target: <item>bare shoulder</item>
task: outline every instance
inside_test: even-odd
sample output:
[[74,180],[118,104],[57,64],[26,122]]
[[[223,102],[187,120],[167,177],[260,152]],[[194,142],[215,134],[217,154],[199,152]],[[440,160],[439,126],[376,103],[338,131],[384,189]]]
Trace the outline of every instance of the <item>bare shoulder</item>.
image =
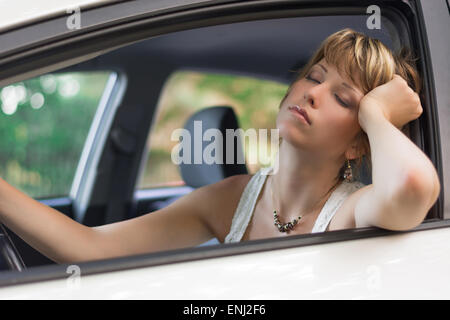
[[241,197],[242,193],[252,176],[249,174],[241,174],[229,177],[218,182],[201,188],[202,196],[204,200],[204,209],[203,216],[206,223],[209,227],[211,231],[219,241],[223,242],[231,226],[231,222],[235,211]]
[[[343,229],[347,229],[356,228],[355,215],[355,207],[361,197],[372,189],[372,184],[363,187],[359,189],[347,197],[344,202],[338,210],[331,221],[327,230],[327,231],[331,231]],[[365,227],[363,226],[357,226],[360,227]]]

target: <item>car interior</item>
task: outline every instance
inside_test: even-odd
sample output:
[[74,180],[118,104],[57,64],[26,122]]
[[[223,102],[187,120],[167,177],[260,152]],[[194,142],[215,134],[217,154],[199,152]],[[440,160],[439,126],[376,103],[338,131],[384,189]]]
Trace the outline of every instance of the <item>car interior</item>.
[[[240,75],[273,81],[288,85],[293,79],[295,72],[306,63],[313,51],[328,35],[347,27],[362,32],[379,39],[393,50],[406,46],[414,48],[414,39],[406,23],[393,12],[382,17],[383,28],[370,30],[366,26],[367,15],[358,14],[336,15],[318,15],[254,20],[195,28],[164,34],[123,46],[89,60],[52,72],[59,73],[109,70],[117,74],[110,98],[99,116],[100,123],[111,123],[103,128],[104,144],[94,139],[87,141],[85,146],[86,164],[78,167],[76,184],[68,197],[55,199],[39,199],[44,203],[53,207],[81,223],[90,226],[95,226],[133,218],[159,209],[196,188],[219,181],[232,175],[250,172],[245,164],[181,164],[179,170],[185,185],[171,187],[137,190],[137,185],[145,163],[148,150],[148,139],[155,121],[161,94],[167,81],[173,73],[182,70],[202,71],[215,73]],[[223,132],[227,129],[238,129],[239,124],[232,105],[212,105],[197,112],[193,112],[183,128],[193,131],[193,121],[200,120],[209,128],[214,128]],[[27,267],[45,265],[53,263],[28,245],[10,230],[7,230],[13,243],[22,257]],[[408,126],[409,137],[422,149],[426,149],[427,134],[423,129],[425,119],[419,119]],[[362,183],[371,184],[370,172],[364,171],[361,177]]]

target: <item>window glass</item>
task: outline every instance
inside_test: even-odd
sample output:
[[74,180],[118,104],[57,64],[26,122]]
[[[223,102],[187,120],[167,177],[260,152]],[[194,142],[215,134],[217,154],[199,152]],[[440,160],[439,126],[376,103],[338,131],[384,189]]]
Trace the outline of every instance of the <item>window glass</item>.
[[[164,89],[160,98],[157,115],[148,140],[148,147],[149,153],[139,185],[140,189],[156,187],[184,185],[177,165],[172,162],[171,157],[172,149],[180,142],[171,140],[172,133],[179,128],[183,128],[185,123],[190,116],[201,109],[214,106],[229,106],[233,108],[238,118],[239,125],[244,131],[251,128],[256,129],[269,129],[269,142],[270,140],[270,129],[275,129],[275,121],[280,102],[287,90],[288,86],[281,83],[242,76],[182,71],[174,74],[169,80]],[[253,152],[257,152],[257,147],[246,141],[244,153],[247,160]],[[260,163],[251,163],[247,162],[247,167],[252,174],[260,168]]]
[[35,198],[45,198],[61,196],[68,196],[80,156],[93,118],[111,72],[84,72],[82,73],[68,73],[48,74],[15,84],[0,88],[0,176],[12,185],[25,192]]

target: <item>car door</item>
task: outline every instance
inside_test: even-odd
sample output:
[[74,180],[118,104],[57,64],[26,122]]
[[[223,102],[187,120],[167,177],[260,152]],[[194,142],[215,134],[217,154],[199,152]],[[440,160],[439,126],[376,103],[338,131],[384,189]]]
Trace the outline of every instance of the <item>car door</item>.
[[[447,195],[443,193],[423,224],[411,232],[399,233],[372,228],[337,231],[314,235],[306,235],[200,248],[195,248],[79,264],[86,278],[85,287],[77,293],[66,291],[67,297],[90,293],[96,295],[120,292],[119,285],[131,296],[151,297],[151,293],[167,297],[178,296],[173,292],[194,293],[193,297],[201,297],[205,290],[220,287],[214,297],[230,298],[233,292],[243,292],[242,297],[307,297],[313,290],[316,297],[339,296],[339,288],[346,287],[347,297],[383,296],[396,285],[395,276],[399,276],[404,284],[413,279],[401,271],[408,267],[416,276],[431,266],[430,261],[439,261],[438,276],[431,280],[431,287],[436,286],[442,294],[446,292],[440,281],[449,277],[443,273],[449,257],[443,253],[448,235],[449,221],[444,219],[444,200]],[[256,29],[264,27],[257,21],[262,21],[272,27],[272,19],[281,21],[281,31],[286,30],[300,21],[294,19],[285,24],[288,18],[327,17],[359,15],[365,28],[367,3],[361,4],[354,1],[342,1],[331,7],[328,2],[317,1],[317,7],[306,6],[303,1],[219,2],[192,2],[181,7],[170,1],[165,2],[165,7],[158,7],[159,3],[135,1],[126,4],[129,10],[137,10],[125,17],[119,15],[125,4],[114,4],[85,12],[86,29],[58,34],[60,39],[65,37],[64,50],[55,35],[52,49],[43,45],[34,52],[23,51],[29,60],[14,57],[23,64],[13,64],[3,56],[2,80],[18,77],[26,78],[26,73],[52,63],[74,64],[75,55],[80,63],[71,70],[91,68],[97,64],[96,56],[143,39],[220,25],[229,25],[235,33],[222,31],[220,41],[245,29],[232,28],[242,22]],[[145,145],[151,130],[157,103],[165,81],[177,67],[171,66],[158,68],[169,56],[156,56],[152,67],[127,60],[123,67],[127,89],[120,97],[120,108],[109,118],[110,128],[103,133],[104,141],[91,151],[98,154],[92,164],[94,171],[86,171],[82,192],[74,201],[74,217],[89,225],[124,220],[135,204],[136,187],[145,157]],[[431,61],[444,64],[443,55],[431,50],[427,42],[436,43],[440,36],[427,34],[436,28],[437,19],[426,21],[429,27],[425,29],[424,18],[437,14],[442,18],[443,7],[428,6],[421,2],[376,1],[372,3],[381,7],[391,38],[395,44],[408,43],[424,58],[419,62],[425,81],[423,103],[425,116],[412,126],[412,139],[431,158],[442,178],[443,174],[442,154],[448,151],[440,142],[442,130],[438,121],[446,109],[446,97],[433,86],[435,72],[443,77],[445,71],[435,71]],[[0,275],[0,280],[3,285],[55,279],[52,294],[64,291],[67,265],[49,267],[40,272],[27,271],[27,279],[18,274]],[[286,75],[270,71],[273,65],[288,58],[282,55],[271,64],[267,63],[258,70],[253,69],[258,60],[253,54],[245,60],[248,74],[266,75],[287,79]],[[283,280],[293,279],[296,285],[287,290],[278,290],[279,278],[269,276],[283,268]],[[375,291],[365,285],[369,279],[380,279],[384,273],[386,281]],[[188,66],[203,67],[212,60],[193,59]],[[59,17],[52,20],[56,26],[65,22],[65,17]],[[159,283],[166,287],[166,291],[151,291]],[[97,285],[99,280],[112,285],[108,289]],[[331,22],[336,20],[318,19],[316,23]],[[282,31],[270,39],[282,39]],[[120,50],[110,52],[111,61]],[[262,37],[259,44],[267,44],[267,38]],[[16,287],[9,292],[23,293]],[[426,284],[425,279],[419,278],[420,285]],[[140,57],[137,51],[129,57]],[[221,272],[221,277],[215,277],[215,271]],[[302,271],[302,275],[297,274],[299,264]],[[142,282],[141,291],[134,291]],[[129,270],[123,273],[108,271]],[[216,65],[226,69],[227,65]]]

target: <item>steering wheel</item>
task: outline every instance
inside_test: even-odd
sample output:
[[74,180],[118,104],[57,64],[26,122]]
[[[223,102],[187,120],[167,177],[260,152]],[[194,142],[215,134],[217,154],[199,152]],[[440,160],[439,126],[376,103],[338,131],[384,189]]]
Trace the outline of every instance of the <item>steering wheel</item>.
[[22,258],[18,252],[7,232],[5,227],[0,223],[0,271],[22,271],[26,269],[25,265]]

